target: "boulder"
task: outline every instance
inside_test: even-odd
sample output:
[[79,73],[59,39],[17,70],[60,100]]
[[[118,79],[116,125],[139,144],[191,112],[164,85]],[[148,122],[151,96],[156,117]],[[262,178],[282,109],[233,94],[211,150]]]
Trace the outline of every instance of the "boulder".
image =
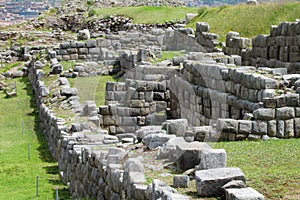
[[192,142],[190,143],[185,142],[177,144],[176,148],[177,166],[179,169],[185,171],[189,169],[193,168],[200,163],[200,154],[203,149],[211,149],[211,148],[207,143],[201,142]]
[[158,134],[150,134],[143,138],[143,142],[148,148],[153,149],[157,148],[157,147],[161,146],[167,142],[169,141],[169,139],[177,137],[173,135],[169,135],[160,133]]
[[66,96],[68,97],[72,96],[76,96],[78,92],[77,89],[78,88],[71,88],[67,86],[63,86],[65,87],[62,87],[60,92],[62,96]]
[[196,171],[195,174],[196,184],[197,190],[197,194],[202,197],[205,197],[220,196],[224,195],[224,191],[222,188],[224,185],[233,180],[240,180],[245,182],[245,178],[244,174],[241,169],[237,168],[215,168],[217,169],[212,169]]
[[227,158],[226,155],[226,151],[223,149],[203,149],[200,153],[200,161],[199,168],[200,170],[205,169],[217,168],[221,168],[226,167]]
[[186,143],[185,139],[182,137],[176,137],[169,139],[164,145],[159,148],[157,158],[160,159],[169,159],[171,161],[175,162],[177,158],[176,153],[176,148],[177,144],[184,143]]
[[175,175],[173,178],[173,187],[178,188],[176,187],[181,188],[187,188],[189,185],[189,176],[187,175]]
[[173,120],[167,120],[163,125],[163,129],[166,130],[167,134],[172,134],[177,136],[180,137],[184,136],[187,128],[188,127],[188,123],[187,119],[177,119]]
[[82,29],[84,30],[79,30],[77,36],[77,40],[86,40],[90,39],[90,33],[88,29]]
[[226,189],[225,191],[226,199],[229,200],[264,200],[264,196],[254,189],[250,187],[246,187],[248,188],[234,188]]

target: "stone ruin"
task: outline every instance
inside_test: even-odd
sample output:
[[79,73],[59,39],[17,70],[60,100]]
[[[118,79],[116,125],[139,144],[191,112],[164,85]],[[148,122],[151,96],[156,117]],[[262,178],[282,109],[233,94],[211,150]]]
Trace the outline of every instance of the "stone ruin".
[[[180,28],[175,30],[153,29],[149,32],[121,32],[117,35],[107,34],[93,40],[65,42],[54,48],[39,49],[47,52],[49,63],[32,59],[27,63],[25,72],[29,77],[35,94],[41,120],[41,127],[44,133],[52,155],[57,161],[63,182],[69,185],[72,198],[121,199],[189,199],[174,188],[188,188],[191,180],[195,180],[197,195],[201,197],[221,197],[227,199],[264,199],[263,195],[246,185],[246,177],[240,169],[226,167],[227,156],[225,150],[212,148],[207,142],[269,139],[274,138],[300,138],[299,81],[299,74],[291,74],[298,71],[300,22],[282,23],[277,27],[272,27],[269,36],[260,35],[252,40],[252,50],[248,39],[240,37],[238,33],[232,32],[228,33],[225,43],[219,48],[218,36],[210,32],[208,23],[197,23],[196,33],[190,29]],[[67,78],[101,75],[102,74],[117,73],[123,81],[106,83],[105,105],[97,107],[94,101],[79,102],[78,90],[71,87]],[[148,170],[157,168],[145,163],[147,151],[156,152],[156,158],[172,163],[172,168],[182,173],[174,176],[172,187],[156,178],[147,183]],[[186,50],[184,55],[155,64],[148,62],[154,57],[160,57],[163,50]],[[71,124],[65,119],[56,116],[52,106],[49,102],[56,102],[60,109],[69,110],[74,117]],[[45,74],[43,69],[47,63],[50,67],[52,76],[59,76],[51,89],[44,81]],[[68,61],[85,62],[75,64],[73,69],[65,72],[59,61]],[[30,54],[28,48],[23,54]]]

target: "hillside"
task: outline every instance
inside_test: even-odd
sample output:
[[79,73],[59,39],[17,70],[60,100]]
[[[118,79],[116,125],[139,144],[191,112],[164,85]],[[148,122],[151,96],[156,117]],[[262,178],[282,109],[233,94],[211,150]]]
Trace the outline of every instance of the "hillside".
[[152,6],[130,7],[95,8],[95,16],[100,16],[104,17],[113,14],[122,15],[133,19],[133,23],[139,24],[140,23],[164,23],[162,22],[178,19],[184,19],[185,13],[196,13],[200,14],[186,25],[189,27],[195,28],[195,23],[201,21],[210,23],[211,32],[219,34],[223,41],[228,31],[236,31],[240,33],[242,37],[253,37],[259,34],[268,34],[271,25],[276,25],[284,21],[294,21],[300,18],[300,2],[291,2],[285,1],[285,2],[269,4],[259,4],[255,6],[252,6],[244,4],[233,5],[233,6],[226,5],[215,7],[156,7]]
[[268,34],[271,25],[276,25],[284,21],[294,21],[300,18],[300,2],[284,2],[286,3],[264,4],[260,4],[255,6],[251,6],[243,4],[232,6],[222,6],[210,8],[204,7],[200,8],[198,11],[199,16],[195,18],[190,22],[189,21],[188,27],[195,27],[196,22],[200,22],[201,21],[210,23],[211,32],[219,34],[223,41],[229,31],[235,31],[239,32],[242,37],[247,37],[251,38],[259,34]]

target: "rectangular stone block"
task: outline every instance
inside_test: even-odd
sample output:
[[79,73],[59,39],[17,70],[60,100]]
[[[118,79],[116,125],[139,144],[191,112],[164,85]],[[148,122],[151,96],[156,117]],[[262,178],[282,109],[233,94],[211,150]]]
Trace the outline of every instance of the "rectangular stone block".
[[203,149],[200,153],[200,158],[199,169],[201,170],[205,169],[220,168],[226,167],[227,158],[226,153],[227,152],[223,149]]
[[262,108],[255,110],[253,113],[254,118],[258,120],[271,120],[275,118],[275,109],[269,108]]
[[233,119],[218,119],[217,124],[217,130],[219,131],[226,132],[237,133],[238,131],[238,121]]
[[296,138],[300,138],[300,118],[295,118],[294,121],[294,134]]
[[253,134],[262,135],[266,135],[267,133],[267,122],[265,121],[255,120],[257,121],[253,121],[252,124],[252,132]]
[[271,120],[267,122],[268,124],[268,128],[267,126],[268,130],[267,133],[268,131],[268,136],[272,137],[276,137],[276,124],[277,126],[276,120]]
[[276,136],[280,138],[283,138],[284,136],[285,124],[283,120],[278,120],[277,123],[277,131]]
[[238,121],[239,123],[238,127],[239,125],[238,132],[240,134],[251,134],[252,130],[252,121],[246,120],[240,120]]
[[217,169],[212,169],[196,171],[195,174],[196,184],[197,190],[197,194],[202,197],[206,197],[219,196],[224,195],[224,191],[222,188],[222,186],[229,182],[233,180],[240,180],[245,182],[245,178],[244,174],[241,169],[237,168],[215,168]]
[[295,118],[295,111],[293,107],[284,107],[280,108],[276,108],[276,119],[279,120],[283,120]]
[[257,191],[252,188],[248,187],[246,188],[230,188],[225,190],[225,195],[227,200],[264,200],[264,196]]
[[294,119],[289,119],[291,120],[286,120],[284,121],[285,125],[285,129],[284,134],[285,134],[285,138],[293,138],[294,136]]

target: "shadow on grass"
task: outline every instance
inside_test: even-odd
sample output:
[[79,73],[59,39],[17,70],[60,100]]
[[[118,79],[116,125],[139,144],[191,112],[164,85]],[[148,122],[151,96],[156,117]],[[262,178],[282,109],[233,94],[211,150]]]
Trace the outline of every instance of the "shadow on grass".
[[[24,77],[19,80],[24,83],[25,83],[26,87],[21,89],[26,90],[27,95],[30,96],[30,107],[34,109],[31,113],[27,113],[27,115],[32,116],[34,116],[34,131],[37,137],[37,139],[40,145],[37,149],[39,152],[39,157],[42,161],[50,163],[54,163],[55,161],[52,157],[50,153],[48,145],[45,139],[45,135],[42,132],[41,128],[39,127],[40,125],[39,113],[35,100],[35,96],[30,83],[28,77]],[[59,198],[61,200],[66,199],[70,199],[70,195],[67,186],[62,187],[58,188]],[[57,165],[53,166],[47,166],[43,168],[45,169],[47,174],[58,175],[59,175],[59,170]],[[54,186],[63,185],[61,181],[57,179],[49,179],[48,181]],[[53,199],[57,198],[56,197],[56,191],[54,188],[53,193]]]

